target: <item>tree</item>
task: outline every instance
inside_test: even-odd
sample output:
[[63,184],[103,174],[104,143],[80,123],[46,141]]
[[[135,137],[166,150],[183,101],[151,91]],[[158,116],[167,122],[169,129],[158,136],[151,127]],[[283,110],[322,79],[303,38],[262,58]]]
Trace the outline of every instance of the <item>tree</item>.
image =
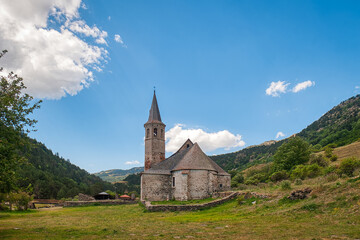
[[[16,170],[23,161],[27,160],[19,154],[19,149],[24,148],[28,143],[27,138],[23,137],[33,129],[37,121],[27,116],[40,106],[41,101],[34,102],[33,97],[23,91],[27,88],[23,83],[23,79],[12,72],[11,72],[6,76],[1,76],[0,79],[0,192],[7,193],[16,188]],[[0,54],[0,59],[8,51],[4,50]],[[0,68],[0,74],[4,69]]]
[[296,137],[292,138],[287,142],[280,146],[279,148],[274,155],[274,164],[273,166],[275,171],[286,170],[291,170],[294,166],[308,162],[310,157],[310,149],[309,145],[306,141],[299,137]]

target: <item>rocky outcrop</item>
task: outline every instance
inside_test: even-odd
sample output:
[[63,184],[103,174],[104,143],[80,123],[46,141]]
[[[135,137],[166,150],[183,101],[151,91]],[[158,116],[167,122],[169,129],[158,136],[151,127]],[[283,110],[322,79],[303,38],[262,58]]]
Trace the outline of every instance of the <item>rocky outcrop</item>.
[[296,190],[291,193],[289,197],[288,195],[288,199],[293,200],[305,199],[312,191],[312,189],[308,188],[306,188],[302,190]]

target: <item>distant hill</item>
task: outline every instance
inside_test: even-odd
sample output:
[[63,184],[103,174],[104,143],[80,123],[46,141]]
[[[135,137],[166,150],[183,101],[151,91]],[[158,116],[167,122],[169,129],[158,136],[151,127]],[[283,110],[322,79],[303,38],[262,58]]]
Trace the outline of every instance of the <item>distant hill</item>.
[[[337,147],[352,143],[360,139],[360,94],[340,103],[340,104],[333,108],[316,121],[311,124],[299,133],[294,135],[302,137],[314,146],[314,147],[319,149],[330,144],[334,147]],[[278,148],[286,139],[279,141],[269,141],[259,145],[251,146],[236,152],[213,156],[210,156],[212,159],[227,171],[234,169],[242,170],[253,165],[260,163],[264,163],[272,161],[272,157]]]
[[143,171],[144,171],[144,167],[135,167],[127,170],[117,169],[108,170],[99,172],[93,174],[101,178],[102,180],[114,183],[114,182],[118,182],[124,180],[128,175],[133,174],[139,173]]
[[112,184],[104,181],[100,178],[91,174],[66,160],[58,155],[57,153],[55,154],[43,144],[33,139],[29,139],[32,146],[32,148],[21,150],[28,160],[18,171],[20,178],[19,184],[23,187],[28,187],[30,185],[36,198],[53,198],[58,199],[62,198],[73,197],[79,193],[83,193],[93,195],[105,190],[113,190],[114,188]]

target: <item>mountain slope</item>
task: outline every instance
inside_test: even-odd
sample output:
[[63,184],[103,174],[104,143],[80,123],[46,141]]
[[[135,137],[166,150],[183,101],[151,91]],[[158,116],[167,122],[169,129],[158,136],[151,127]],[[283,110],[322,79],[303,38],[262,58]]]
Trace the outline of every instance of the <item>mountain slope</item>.
[[33,139],[28,139],[31,143],[32,147],[22,151],[28,160],[17,172],[20,177],[20,181],[19,184],[23,187],[27,187],[30,183],[36,198],[55,198],[59,199],[65,197],[73,197],[79,193],[83,193],[92,195],[108,189],[113,191],[113,185],[102,180],[98,177],[91,174],[66,160],[49,150],[44,144],[40,143]]
[[[316,121],[297,134],[299,136],[303,138],[313,145],[316,148],[320,149],[329,144],[336,146],[342,146],[357,141],[360,137],[360,94],[340,103],[340,104],[333,108]],[[237,169],[242,170],[252,165],[259,163],[263,163],[272,161],[272,157],[278,148],[286,139],[276,142],[275,141],[269,142],[273,144],[263,144],[246,148],[236,152],[214,156],[210,156],[214,161],[226,170]]]
[[119,169],[113,169],[99,172],[93,174],[99,177],[105,181],[112,182],[116,182],[124,180],[128,175],[133,174],[139,173],[143,171],[145,169],[142,167],[136,167],[129,169],[125,170]]

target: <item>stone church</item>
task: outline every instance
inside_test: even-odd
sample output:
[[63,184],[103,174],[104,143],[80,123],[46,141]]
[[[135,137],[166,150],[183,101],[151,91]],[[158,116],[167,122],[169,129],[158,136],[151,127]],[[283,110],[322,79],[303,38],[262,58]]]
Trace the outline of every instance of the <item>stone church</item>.
[[214,193],[224,191],[230,190],[230,184],[231,176],[220,167],[203,152],[197,143],[194,143],[189,139],[181,146],[179,150],[169,157],[165,159],[165,124],[162,122],[155,92],[154,90],[154,94],[148,120],[144,125],[145,129],[145,168],[141,175],[141,200],[144,201],[182,200],[201,199],[211,197]]

